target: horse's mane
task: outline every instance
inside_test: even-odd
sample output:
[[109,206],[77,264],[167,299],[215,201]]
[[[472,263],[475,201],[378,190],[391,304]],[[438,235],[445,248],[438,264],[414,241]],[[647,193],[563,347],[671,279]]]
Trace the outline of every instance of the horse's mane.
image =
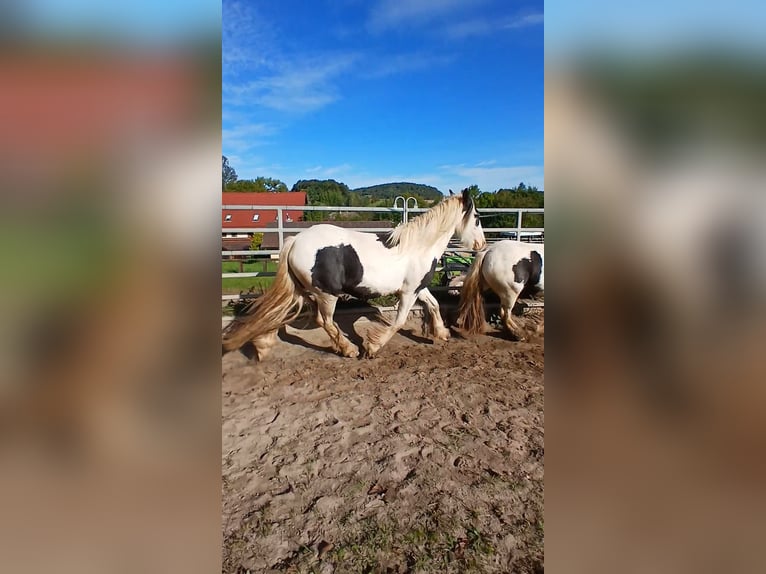
[[451,232],[454,228],[456,212],[462,211],[462,201],[460,196],[453,196],[444,200],[432,208],[404,224],[400,224],[390,232],[387,243],[391,246],[411,247],[418,245],[426,245],[430,244],[446,232]]

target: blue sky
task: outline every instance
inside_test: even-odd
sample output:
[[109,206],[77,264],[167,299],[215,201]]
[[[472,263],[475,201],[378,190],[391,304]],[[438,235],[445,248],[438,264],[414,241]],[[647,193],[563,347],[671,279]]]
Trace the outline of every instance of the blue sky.
[[591,50],[629,57],[640,55],[668,58],[668,51],[707,48],[730,47],[755,53],[762,57],[766,44],[763,28],[766,6],[762,0],[738,0],[734,2],[702,2],[687,0],[673,2],[650,0],[637,4],[615,2],[611,0],[586,0],[582,2],[567,0],[549,0],[546,22],[546,49],[551,57],[566,59],[579,56],[582,51]]
[[352,188],[394,181],[411,181],[435,186],[444,192],[476,184],[486,192],[524,182],[543,188],[543,106],[544,102],[543,1],[465,0],[285,0],[264,2],[223,0],[223,151],[241,179],[263,176],[279,178],[290,187],[299,179],[337,179]]
[[155,47],[188,39],[193,36],[202,37],[217,33],[221,19],[221,5],[215,0],[164,0],[160,2],[147,0],[133,0],[129,2],[104,2],[100,0],[24,0],[15,4],[12,11],[32,32],[49,33],[53,35],[73,35],[81,38],[90,35],[105,37],[115,42],[131,42],[136,47]]

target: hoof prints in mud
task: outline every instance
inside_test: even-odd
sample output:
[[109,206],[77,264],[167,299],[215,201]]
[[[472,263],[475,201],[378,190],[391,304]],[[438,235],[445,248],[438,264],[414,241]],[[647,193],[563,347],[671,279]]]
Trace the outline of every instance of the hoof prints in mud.
[[373,362],[349,359],[281,342],[271,359],[257,365],[234,353],[224,358],[223,413],[223,475],[224,571],[357,572],[543,572],[543,346],[541,338],[518,344],[490,334],[472,339],[455,339],[442,345],[424,345],[397,335]]

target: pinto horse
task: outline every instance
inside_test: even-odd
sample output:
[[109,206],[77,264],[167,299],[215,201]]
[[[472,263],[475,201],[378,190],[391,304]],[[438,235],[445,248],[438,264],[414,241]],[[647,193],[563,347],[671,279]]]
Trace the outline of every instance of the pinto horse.
[[470,334],[474,335],[482,332],[486,327],[483,305],[483,291],[490,289],[499,296],[501,303],[501,318],[505,327],[512,336],[519,340],[523,339],[523,335],[512,318],[512,308],[523,290],[534,291],[544,290],[544,270],[543,266],[544,246],[509,240],[502,240],[490,245],[488,249],[477,254],[466,276],[460,295],[457,324]]
[[427,288],[432,279],[438,260],[455,234],[459,237],[463,246],[469,249],[482,249],[487,244],[473,200],[468,193],[447,198],[423,214],[395,228],[383,239],[374,234],[354,231],[326,224],[315,225],[287,239],[280,253],[278,268],[273,285],[253,303],[248,315],[230,324],[223,337],[223,352],[232,351],[251,341],[255,347],[258,360],[263,360],[277,340],[278,329],[298,316],[305,298],[311,298],[317,305],[317,322],[329,335],[334,351],[346,357],[358,357],[359,350],[342,332],[333,317],[338,297],[345,294],[362,299],[397,293],[399,301],[395,322],[388,325],[377,325],[369,331],[363,343],[367,357],[373,357],[404,324],[415,300],[420,300],[430,312],[432,330],[437,338],[447,340],[450,334],[440,314],[438,302]]

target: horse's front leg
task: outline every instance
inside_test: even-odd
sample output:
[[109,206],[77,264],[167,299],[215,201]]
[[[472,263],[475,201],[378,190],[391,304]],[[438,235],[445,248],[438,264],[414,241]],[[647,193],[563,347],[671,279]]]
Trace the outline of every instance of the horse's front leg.
[[410,311],[416,299],[416,294],[411,291],[401,293],[395,321],[392,325],[375,325],[368,331],[363,345],[367,357],[373,358],[378,352],[406,322]]
[[426,307],[430,315],[431,327],[432,332],[435,338],[446,341],[450,339],[450,332],[445,325],[440,312],[438,301],[428,289],[424,288],[418,293],[417,297]]

